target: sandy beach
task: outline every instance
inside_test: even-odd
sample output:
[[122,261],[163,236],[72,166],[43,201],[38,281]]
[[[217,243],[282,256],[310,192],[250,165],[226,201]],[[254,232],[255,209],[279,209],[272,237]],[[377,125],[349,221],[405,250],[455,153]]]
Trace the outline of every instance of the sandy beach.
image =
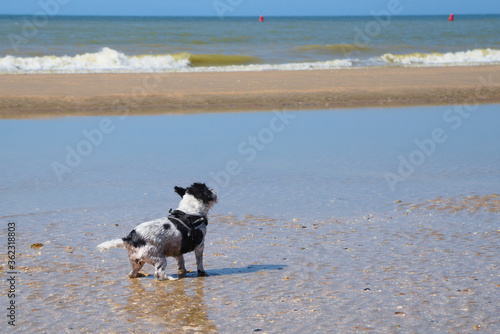
[[0,75],[0,119],[55,117],[74,115],[117,115],[126,113],[132,115],[174,113],[196,113],[200,112],[293,109],[320,109],[360,107],[496,103],[500,102],[500,66],[487,66],[449,67],[394,67],[351,69],[296,71],[228,72],[125,74],[60,74]]

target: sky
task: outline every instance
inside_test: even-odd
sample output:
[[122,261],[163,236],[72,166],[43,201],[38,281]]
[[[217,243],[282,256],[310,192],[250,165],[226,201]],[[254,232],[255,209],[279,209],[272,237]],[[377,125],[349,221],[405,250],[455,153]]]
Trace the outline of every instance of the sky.
[[56,15],[97,15],[180,16],[221,16],[256,16],[260,15],[281,16],[321,15],[326,16],[362,15],[372,16],[385,10],[397,10],[399,15],[446,15],[452,13],[457,15],[464,14],[500,14],[500,0],[350,0],[0,0],[0,14],[12,14],[35,15],[45,13],[51,16]]

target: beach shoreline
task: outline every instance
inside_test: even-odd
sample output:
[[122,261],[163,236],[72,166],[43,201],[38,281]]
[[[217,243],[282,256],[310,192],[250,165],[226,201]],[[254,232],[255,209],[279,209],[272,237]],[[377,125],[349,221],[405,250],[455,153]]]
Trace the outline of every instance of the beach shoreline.
[[368,107],[387,107],[429,105],[477,104],[500,103],[500,65],[484,65],[480,66],[426,67],[383,67],[325,70],[171,73],[53,74],[0,74],[0,119],[22,119],[73,116],[145,115],[154,114],[182,114],[212,112],[258,111],[292,109],[296,110]]

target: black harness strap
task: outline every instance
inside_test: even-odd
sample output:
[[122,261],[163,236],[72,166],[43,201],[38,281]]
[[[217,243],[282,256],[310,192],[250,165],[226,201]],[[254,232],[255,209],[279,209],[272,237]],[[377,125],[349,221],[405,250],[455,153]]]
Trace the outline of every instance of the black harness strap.
[[170,214],[167,218],[173,223],[177,223],[182,226],[186,228],[187,232],[187,236],[189,241],[189,245],[187,251],[192,251],[197,246],[195,238],[196,234],[196,230],[203,224],[208,225],[208,221],[205,216],[193,215],[187,214],[179,210],[174,210],[170,209]]

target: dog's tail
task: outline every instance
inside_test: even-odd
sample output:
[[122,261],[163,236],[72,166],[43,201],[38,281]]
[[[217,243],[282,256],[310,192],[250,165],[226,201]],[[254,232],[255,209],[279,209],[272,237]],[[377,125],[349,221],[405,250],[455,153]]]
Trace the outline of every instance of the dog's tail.
[[102,243],[97,246],[97,249],[102,252],[102,251],[107,250],[111,248],[123,247],[124,246],[124,242],[123,239],[115,239],[113,240],[107,241]]

